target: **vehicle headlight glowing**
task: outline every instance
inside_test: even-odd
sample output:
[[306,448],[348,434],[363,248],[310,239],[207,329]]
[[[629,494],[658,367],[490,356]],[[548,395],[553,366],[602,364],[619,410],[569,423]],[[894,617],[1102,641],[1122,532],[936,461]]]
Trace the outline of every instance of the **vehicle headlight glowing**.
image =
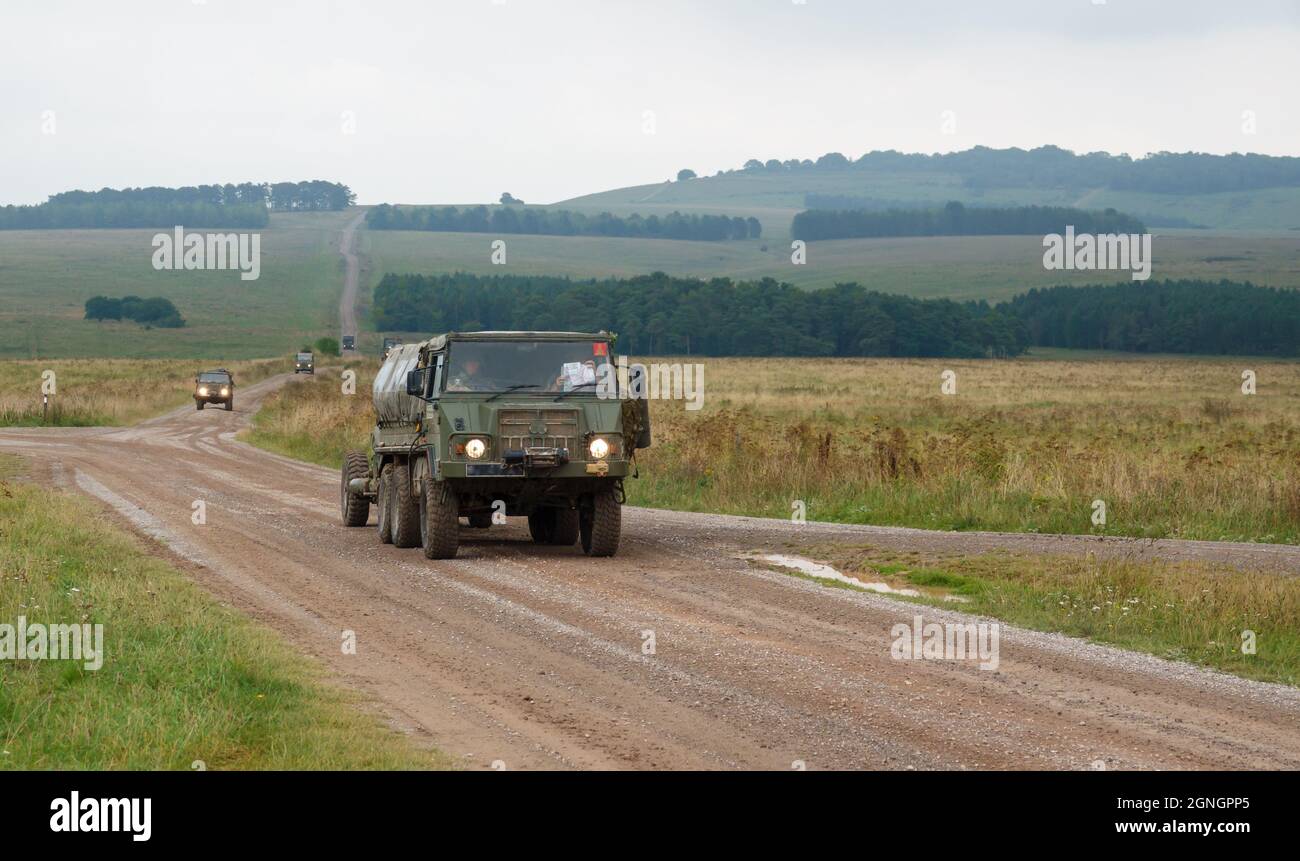
[[610,451],[610,445],[605,439],[599,438],[595,438],[590,442],[589,449],[591,456],[599,460],[607,457]]
[[210,393],[206,386],[200,386],[197,393],[201,396],[206,396]]
[[221,390],[221,394],[223,397],[229,395],[229,388],[225,387],[224,386]]
[[468,458],[477,460],[483,457],[487,449],[487,445],[484,440],[477,438],[472,438],[465,445],[465,453]]

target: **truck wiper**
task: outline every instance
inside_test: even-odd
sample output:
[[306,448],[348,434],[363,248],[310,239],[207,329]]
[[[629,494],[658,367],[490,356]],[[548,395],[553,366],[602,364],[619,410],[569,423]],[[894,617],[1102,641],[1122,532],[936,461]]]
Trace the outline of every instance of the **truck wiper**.
[[540,387],[539,384],[519,384],[508,387],[506,390],[497,393],[488,398],[485,402],[490,402],[503,395],[518,390],[528,388],[536,388]]
[[576,385],[572,388],[566,391],[561,393],[554,398],[555,403],[559,401],[566,396],[581,388],[598,385],[596,382],[584,382]]

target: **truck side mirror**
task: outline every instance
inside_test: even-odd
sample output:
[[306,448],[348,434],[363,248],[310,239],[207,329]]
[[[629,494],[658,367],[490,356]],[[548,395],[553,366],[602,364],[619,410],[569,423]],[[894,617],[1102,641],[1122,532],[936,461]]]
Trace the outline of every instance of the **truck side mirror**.
[[648,394],[646,390],[647,380],[645,379],[646,369],[644,365],[635,364],[630,367],[629,380],[629,387],[634,392],[641,392],[643,396],[632,399],[632,404],[637,420],[637,431],[633,441],[633,447],[637,449],[650,448],[652,441],[652,436]]
[[406,394],[411,396],[420,397],[424,397],[424,389],[425,369],[418,368],[409,371],[407,375],[406,384]]

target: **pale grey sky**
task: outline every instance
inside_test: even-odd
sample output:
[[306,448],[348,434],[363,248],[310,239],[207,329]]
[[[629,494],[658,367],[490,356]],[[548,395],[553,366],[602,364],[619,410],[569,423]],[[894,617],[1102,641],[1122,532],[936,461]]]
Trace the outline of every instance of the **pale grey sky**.
[[[685,166],[705,175],[751,158],[814,157],[834,149],[854,158],[869,149],[938,152],[980,145],[1029,147],[1051,143],[1081,152],[1244,151],[1300,156],[1300,2],[1296,0],[980,0],[877,2],[836,0],[697,0],[688,3],[611,0],[474,0],[277,2],[273,0],[149,0],[121,3],[44,1],[6,4],[0,18],[0,203],[33,203],[67,189],[258,180],[328,179],[349,183],[363,202],[489,202],[505,191],[538,204],[624,185],[663,181]],[[944,111],[955,114],[955,134],[942,133]],[[1242,132],[1245,111],[1255,112],[1255,134]],[[646,111],[653,112],[653,134],[646,133]]]

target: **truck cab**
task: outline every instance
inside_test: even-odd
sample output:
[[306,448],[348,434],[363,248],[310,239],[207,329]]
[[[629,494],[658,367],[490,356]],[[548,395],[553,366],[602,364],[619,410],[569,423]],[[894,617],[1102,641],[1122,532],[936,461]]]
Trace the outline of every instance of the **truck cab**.
[[310,352],[298,352],[295,357],[295,375],[299,373],[314,374],[314,355]]
[[[420,543],[429,559],[455,555],[461,516],[471,528],[488,528],[510,516],[526,516],[534,543],[567,546],[579,543],[589,556],[612,556],[619,546],[624,480],[635,472],[635,451],[650,444],[646,402],[627,400],[609,333],[539,332],[456,332],[392,349],[374,382],[376,425],[372,433],[372,456],[353,457],[356,475],[343,474],[344,520],[349,520],[349,503],[374,502],[380,509],[381,538],[396,542],[402,516],[416,518]],[[349,491],[364,491],[350,500]],[[411,529],[404,540],[415,541]]]

